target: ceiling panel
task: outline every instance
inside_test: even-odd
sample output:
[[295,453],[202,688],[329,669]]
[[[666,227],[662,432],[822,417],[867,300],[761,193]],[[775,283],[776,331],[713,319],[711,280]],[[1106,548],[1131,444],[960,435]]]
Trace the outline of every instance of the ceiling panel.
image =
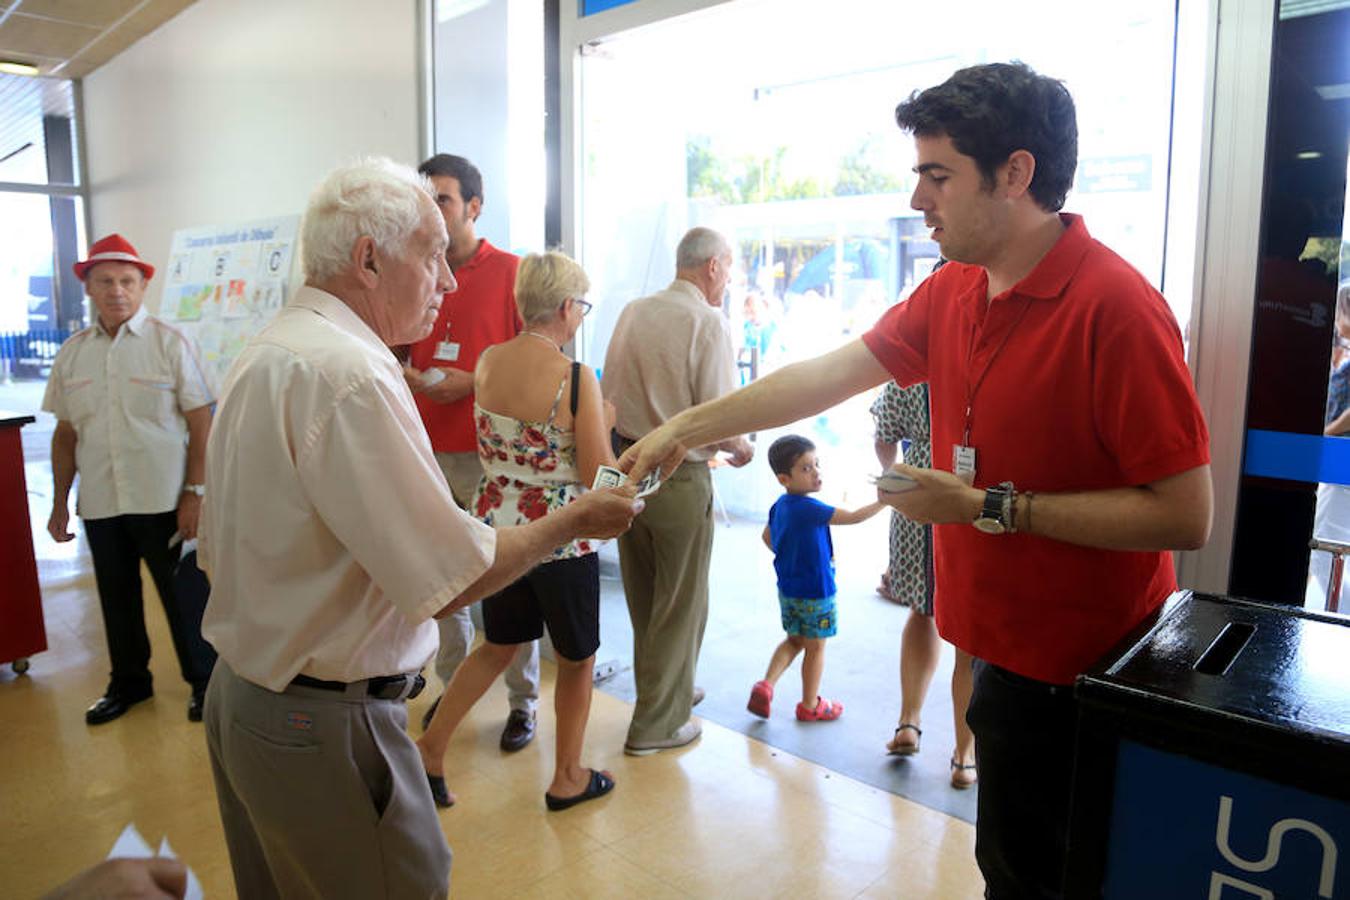
[[192,4],[195,0],[0,0],[0,58],[37,65],[41,74],[67,78],[83,77]]

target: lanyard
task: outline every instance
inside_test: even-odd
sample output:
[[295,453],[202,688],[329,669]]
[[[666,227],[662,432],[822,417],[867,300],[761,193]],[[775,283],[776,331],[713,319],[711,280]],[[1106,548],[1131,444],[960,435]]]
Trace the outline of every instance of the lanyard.
[[[972,331],[967,357],[967,385],[963,445],[968,448],[971,443],[971,435],[973,419],[973,403],[976,395],[997,358],[1007,344],[1011,336],[1023,319],[1034,298],[1027,297],[1021,309],[972,386],[970,375],[973,369],[973,357],[978,335],[983,329],[983,325]],[[986,323],[988,318],[988,310],[986,310]]]

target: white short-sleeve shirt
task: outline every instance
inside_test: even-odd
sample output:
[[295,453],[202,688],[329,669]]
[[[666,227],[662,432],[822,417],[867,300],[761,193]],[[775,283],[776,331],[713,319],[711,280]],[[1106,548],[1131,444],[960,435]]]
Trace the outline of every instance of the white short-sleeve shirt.
[[227,376],[207,450],[207,490],[199,532],[199,562],[213,581],[202,632],[237,675],[278,692],[299,674],[341,682],[419,670],[435,652],[439,636],[432,616],[486,572],[495,556],[495,532],[457,508],[441,472],[398,361],[374,332],[339,298],[307,286],[245,348]]
[[98,323],[73,335],[61,347],[54,362],[42,406],[77,431],[76,466],[79,477],[76,513],[86,519],[101,519],[126,514],[154,514],[176,509],[184,483],[188,430],[182,413],[211,404],[215,399],[195,342],[182,332],[151,315],[143,307],[112,336]]
[[[616,430],[629,439],[638,439],[685,409],[718,398],[736,388],[735,355],[726,318],[720,309],[710,306],[698,286],[678,278],[662,292],[630,302],[621,313],[608,347],[602,378],[602,394],[616,407]],[[690,449],[686,460],[707,460],[716,454],[712,447]]]

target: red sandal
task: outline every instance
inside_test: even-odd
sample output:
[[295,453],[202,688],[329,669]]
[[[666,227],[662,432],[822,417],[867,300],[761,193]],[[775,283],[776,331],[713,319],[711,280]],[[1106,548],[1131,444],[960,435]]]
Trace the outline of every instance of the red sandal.
[[800,721],[832,721],[837,719],[842,715],[844,708],[842,703],[825,699],[818,696],[817,703],[815,709],[810,709],[799,702],[796,707],[796,718]]
[[764,718],[769,718],[774,690],[773,685],[762,679],[754,684],[746,709],[755,715]]

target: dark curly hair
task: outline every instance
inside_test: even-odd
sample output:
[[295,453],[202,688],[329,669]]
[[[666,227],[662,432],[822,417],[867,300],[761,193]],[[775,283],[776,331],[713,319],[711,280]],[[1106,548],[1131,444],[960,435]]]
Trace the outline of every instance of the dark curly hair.
[[482,177],[479,169],[464,157],[445,153],[440,153],[429,158],[418,167],[418,173],[428,177],[454,177],[459,184],[461,199],[467,206],[475,197],[484,199]]
[[911,95],[896,107],[896,122],[902,130],[924,137],[948,135],[957,151],[974,159],[988,190],[993,188],[996,171],[1017,150],[1027,150],[1035,159],[1035,169],[1029,192],[1045,211],[1058,212],[1073,182],[1077,159],[1077,128],[1074,101],[1062,82],[1039,74],[1021,62],[976,65],[956,71],[945,83]]
[[793,434],[789,434],[776,439],[771,445],[768,452],[768,459],[771,468],[775,475],[789,475],[793,467],[803,454],[816,450],[814,443],[805,437]]

